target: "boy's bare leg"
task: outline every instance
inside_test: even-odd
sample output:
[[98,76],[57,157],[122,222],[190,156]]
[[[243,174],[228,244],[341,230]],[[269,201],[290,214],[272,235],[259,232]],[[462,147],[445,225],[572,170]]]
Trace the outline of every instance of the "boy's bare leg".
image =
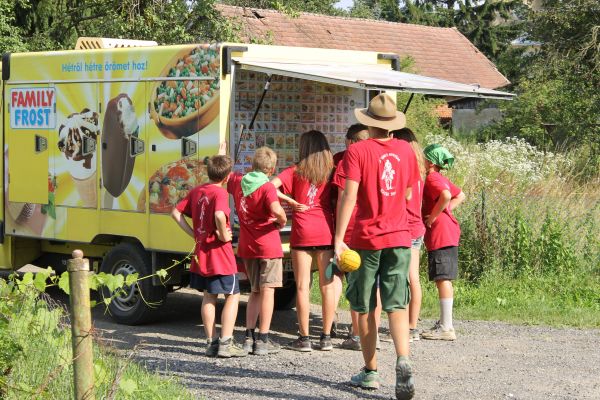
[[217,335],[215,323],[216,303],[218,295],[208,293],[204,291],[202,304],[201,309],[201,314],[205,332],[206,337],[209,338],[216,339]]
[[377,288],[376,298],[377,304],[376,302],[376,307],[374,311],[375,320],[376,324],[376,332],[378,332],[378,330],[381,325],[382,301],[381,303],[381,299],[380,290],[381,289]]
[[236,320],[238,310],[239,300],[240,294],[235,294],[225,295],[225,303],[222,311],[221,318],[221,338],[233,336],[233,332]]
[[452,281],[448,280],[437,280],[436,283],[440,299],[449,298],[453,298],[453,288]]
[[260,292],[251,292],[247,303],[246,314],[246,328],[253,331],[256,327],[259,314],[260,310],[261,300],[261,296]]
[[359,336],[359,325],[358,321],[359,313],[351,309],[350,313],[351,317],[352,327],[351,336]]
[[411,296],[409,306],[409,329],[416,329],[421,308],[422,298],[422,291],[419,276],[419,259],[420,253],[419,249],[411,248],[411,259],[409,269],[410,290]]
[[366,369],[377,370],[376,346],[377,330],[375,318],[375,310],[368,313],[359,313],[358,318],[359,332],[361,343],[363,357]]
[[335,315],[336,305],[336,285],[341,285],[341,280],[335,273],[329,281],[326,276],[326,270],[331,258],[333,257],[333,251],[329,250],[322,250],[315,252],[319,273],[319,282],[322,299],[322,309],[323,331],[324,335],[330,335],[331,329]]
[[388,315],[390,328],[390,332],[392,337],[397,357],[398,356],[409,356],[409,325],[408,310],[396,310],[398,311],[389,312]]
[[299,332],[301,336],[309,336],[310,292],[311,271],[312,257],[308,252],[300,250],[292,250],[292,262],[297,289],[296,306]]
[[270,287],[260,287],[260,308],[259,333],[269,333],[273,313],[274,305],[274,295],[275,289]]

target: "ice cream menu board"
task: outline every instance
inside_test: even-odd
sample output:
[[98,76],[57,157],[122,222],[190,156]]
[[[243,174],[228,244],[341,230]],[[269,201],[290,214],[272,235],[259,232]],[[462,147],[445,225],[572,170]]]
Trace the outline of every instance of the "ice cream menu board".
[[248,171],[251,167],[254,150],[265,145],[274,149],[278,155],[277,173],[298,160],[298,140],[301,133],[315,129],[324,133],[334,154],[345,149],[345,134],[348,126],[356,122],[352,109],[365,106],[365,92],[362,90],[287,77],[273,75],[270,87],[258,114],[252,130],[246,129],[240,139],[239,135],[241,123],[248,126],[257,107],[267,79],[265,74],[248,71],[238,71],[236,76],[235,95],[235,107],[231,127],[236,136],[235,143],[239,143],[239,153],[234,170],[241,172]]

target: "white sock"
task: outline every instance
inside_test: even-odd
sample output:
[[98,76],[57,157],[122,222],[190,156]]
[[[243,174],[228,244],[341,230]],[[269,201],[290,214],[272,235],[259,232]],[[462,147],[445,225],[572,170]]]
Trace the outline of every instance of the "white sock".
[[444,330],[449,330],[453,329],[453,318],[452,314],[453,310],[453,298],[441,298],[440,301],[440,309],[441,313],[440,318],[440,323]]
[[220,343],[224,343],[228,341],[227,340],[231,339],[233,337],[231,336],[224,337],[226,336],[223,337],[219,339]]

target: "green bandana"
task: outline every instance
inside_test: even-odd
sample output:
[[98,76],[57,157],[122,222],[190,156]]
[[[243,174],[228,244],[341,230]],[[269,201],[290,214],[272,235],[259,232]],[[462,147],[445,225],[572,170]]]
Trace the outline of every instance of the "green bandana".
[[267,175],[262,172],[258,171],[252,171],[243,176],[241,183],[242,190],[245,197],[251,194],[263,185],[269,181]]
[[454,161],[454,157],[447,149],[442,146],[438,144],[431,144],[426,147],[423,151],[426,159],[443,169],[449,169],[453,167]]

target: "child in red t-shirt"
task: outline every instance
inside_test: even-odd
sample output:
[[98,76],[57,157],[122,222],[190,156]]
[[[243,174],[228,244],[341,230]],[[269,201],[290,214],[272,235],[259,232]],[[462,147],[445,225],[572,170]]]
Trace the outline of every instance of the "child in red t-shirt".
[[309,295],[312,263],[316,262],[319,272],[319,283],[322,296],[322,332],[320,340],[320,349],[326,351],[332,350],[331,329],[337,304],[335,302],[336,286],[342,287],[340,277],[336,274],[329,280],[325,273],[333,254],[333,206],[331,194],[331,176],[333,169],[333,158],[325,136],[320,131],[311,131],[301,134],[299,142],[299,163],[288,168],[272,180],[275,187],[280,188],[283,193],[288,194],[297,202],[305,206],[301,211],[295,208],[292,215],[293,222],[290,241],[292,262],[297,288],[296,306],[300,336],[286,347],[292,350],[308,352],[313,350],[309,337],[309,320],[310,306]]
[[[238,249],[238,256],[242,258],[251,286],[251,293],[248,301],[246,315],[246,336],[243,349],[256,355],[265,355],[279,351],[279,345],[268,338],[274,306],[274,296],[275,288],[282,287],[283,273],[282,259],[283,254],[279,229],[287,224],[286,214],[280,204],[277,191],[268,178],[275,170],[277,159],[275,152],[266,146],[256,150],[253,161],[253,171],[245,175],[231,174],[226,190],[233,195],[240,226]],[[254,331],[259,319],[259,334],[257,339]]]
[[[193,189],[172,211],[172,216],[182,229],[195,239],[196,243],[191,265],[190,286],[204,293],[201,311],[207,342],[206,356],[233,357],[244,357],[247,353],[233,341],[233,333],[239,302],[239,283],[237,277],[237,268],[231,243],[232,237],[229,219],[230,210],[227,191],[222,186],[227,182],[232,166],[231,159],[221,154],[210,158],[207,163],[209,182]],[[225,302],[221,318],[221,338],[217,338],[215,322],[215,311],[218,294],[225,294]],[[189,224],[184,216],[192,219],[193,229]]]
[[423,180],[426,175],[425,161],[422,149],[418,143],[416,136],[409,128],[405,128],[391,132],[394,138],[408,142],[414,150],[419,167],[420,177],[412,187],[412,197],[407,202],[408,222],[410,229],[412,243],[411,248],[411,258],[409,270],[410,288],[411,296],[409,306],[409,315],[410,343],[420,339],[419,332],[417,326],[421,305],[422,297],[422,293],[419,274],[420,252],[425,232],[425,228],[421,214],[424,182]]
[[422,213],[426,228],[425,243],[428,251],[429,281],[435,281],[439,293],[440,309],[440,319],[433,328],[422,333],[423,339],[442,340],[455,340],[456,336],[453,326],[452,316],[453,302],[453,289],[452,280],[456,279],[458,271],[458,248],[460,236],[460,227],[452,212],[457,207],[464,201],[465,196],[463,192],[448,179],[439,172],[443,169],[448,169],[452,167],[454,158],[447,149],[437,144],[433,144],[426,147],[424,151],[427,174],[424,186]]

